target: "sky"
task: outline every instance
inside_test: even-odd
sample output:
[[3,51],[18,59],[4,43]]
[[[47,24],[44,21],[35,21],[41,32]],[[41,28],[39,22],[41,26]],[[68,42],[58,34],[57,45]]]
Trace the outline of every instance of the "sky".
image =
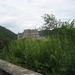
[[35,29],[35,28],[37,29],[41,27],[44,23],[44,19],[40,16],[44,16],[45,13],[51,15],[49,14],[53,14],[57,20],[61,19],[61,21],[68,21],[70,19],[75,19],[75,0],[0,0],[0,25],[7,28],[8,29],[14,32],[15,33],[21,32],[20,33],[24,31],[24,29]]

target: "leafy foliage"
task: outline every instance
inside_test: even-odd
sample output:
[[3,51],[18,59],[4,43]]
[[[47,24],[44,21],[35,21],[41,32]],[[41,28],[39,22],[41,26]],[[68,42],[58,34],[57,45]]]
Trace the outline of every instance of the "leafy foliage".
[[44,14],[46,15],[42,16],[44,20],[45,21],[44,26],[41,27],[45,30],[51,30],[55,28],[57,28],[57,23],[58,25],[56,18],[55,20],[55,16],[53,14],[49,15],[50,14]]
[[[45,33],[46,37],[45,40],[41,39],[42,40],[34,39],[36,40],[32,40],[28,38],[26,38],[22,40],[17,40],[11,41],[11,42],[8,48],[8,52],[6,47],[4,47],[4,48],[0,54],[0,58],[10,62],[18,65],[35,71],[41,73],[45,75],[75,75],[75,66],[74,68],[75,64],[75,29],[74,25],[75,23],[73,19],[73,21],[69,23],[70,22],[65,22],[61,23],[61,26],[53,29],[51,30],[46,30],[48,29],[44,30],[47,32]],[[3,46],[3,44],[0,45]],[[4,36],[3,34],[2,36]]]
[[59,35],[58,37],[49,37],[45,39],[47,40],[32,40],[27,38],[27,39],[22,40],[18,40],[12,41],[9,47],[9,49],[7,53],[5,49],[5,47],[1,56],[1,58],[5,60],[18,65],[29,69],[33,70],[37,72],[39,72],[45,75],[58,75],[58,74],[60,75],[65,74],[63,75],[68,75],[69,71],[70,73],[70,75],[71,75],[75,74],[75,66],[74,68],[75,64],[74,65],[75,61],[75,48],[74,44],[75,44],[69,37],[64,36],[64,38],[60,39]]
[[17,35],[4,27],[0,26],[0,51],[5,47],[3,46],[8,46],[11,40],[16,39],[17,39]]

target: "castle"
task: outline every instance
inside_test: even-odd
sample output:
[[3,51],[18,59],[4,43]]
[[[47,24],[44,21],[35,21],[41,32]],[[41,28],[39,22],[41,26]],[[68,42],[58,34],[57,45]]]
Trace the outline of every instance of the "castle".
[[28,29],[27,29],[22,32],[24,33],[18,33],[18,39],[24,39],[25,37],[29,37],[33,39],[35,38],[39,38],[39,33],[37,29],[32,29],[34,30]]

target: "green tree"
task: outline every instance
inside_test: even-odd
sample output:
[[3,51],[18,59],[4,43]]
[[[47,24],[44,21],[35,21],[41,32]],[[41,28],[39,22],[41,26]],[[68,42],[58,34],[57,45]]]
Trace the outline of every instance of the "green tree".
[[57,23],[58,25],[57,20],[53,14],[49,15],[50,14],[44,14],[46,15],[42,16],[45,22],[43,28],[46,30],[51,30],[55,28],[57,28]]
[[52,15],[46,14],[43,16],[43,18],[45,22],[43,26],[42,25],[42,29],[43,31],[45,36],[58,36],[56,35],[60,36],[64,36],[67,35],[68,36],[72,35],[72,31],[73,33],[75,30],[74,24],[75,26],[75,20],[70,21],[69,19],[69,21],[61,22],[61,20],[57,21],[54,15],[50,14]]

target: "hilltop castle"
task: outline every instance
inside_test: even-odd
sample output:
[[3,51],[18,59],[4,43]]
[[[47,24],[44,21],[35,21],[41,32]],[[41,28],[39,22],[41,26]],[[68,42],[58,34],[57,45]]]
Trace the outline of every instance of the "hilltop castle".
[[23,33],[18,33],[18,39],[24,39],[25,37],[29,37],[33,39],[35,38],[39,38],[39,33],[37,29],[32,29],[34,30],[28,29],[26,30],[24,30]]

